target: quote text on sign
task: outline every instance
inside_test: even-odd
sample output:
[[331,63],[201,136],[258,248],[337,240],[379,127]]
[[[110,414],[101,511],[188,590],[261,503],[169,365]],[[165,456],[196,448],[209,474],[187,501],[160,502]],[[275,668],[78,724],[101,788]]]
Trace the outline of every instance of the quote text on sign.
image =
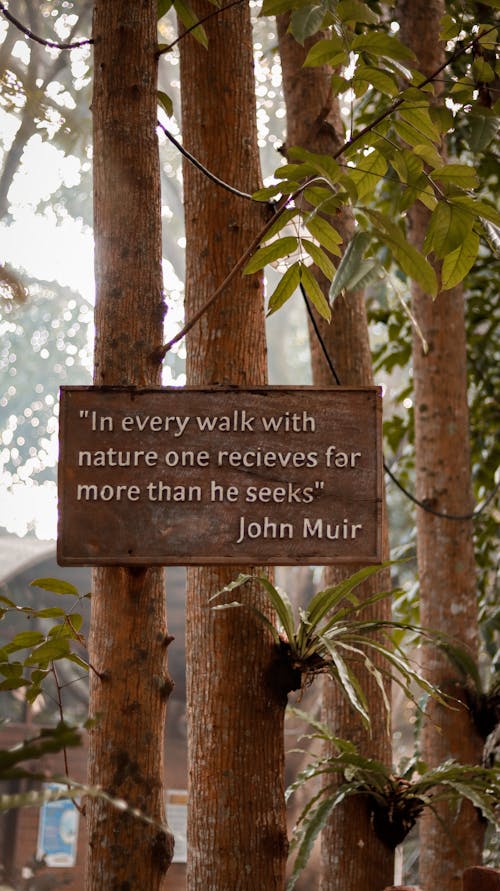
[[381,400],[378,388],[268,388],[256,390],[128,389],[69,387],[61,390],[59,494],[60,510],[58,554],[61,563],[163,563],[248,562],[299,563],[378,561],[380,557],[381,465],[380,430]]

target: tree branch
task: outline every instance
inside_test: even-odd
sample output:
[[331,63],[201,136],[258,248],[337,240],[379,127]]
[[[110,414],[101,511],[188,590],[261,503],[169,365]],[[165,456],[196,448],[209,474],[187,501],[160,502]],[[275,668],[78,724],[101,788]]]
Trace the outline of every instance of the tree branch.
[[171,43],[159,49],[157,55],[158,57],[171,51],[181,40],[198,27],[211,18],[220,14],[233,7],[241,4],[244,0],[232,0],[234,1],[225,6],[216,9],[207,14],[194,24],[190,26]]
[[12,15],[2,2],[0,2],[0,12],[2,12],[5,18],[30,39],[44,46],[63,50],[67,50],[89,45],[94,43],[93,39],[86,39],[72,43],[63,43],[49,40],[39,37]]

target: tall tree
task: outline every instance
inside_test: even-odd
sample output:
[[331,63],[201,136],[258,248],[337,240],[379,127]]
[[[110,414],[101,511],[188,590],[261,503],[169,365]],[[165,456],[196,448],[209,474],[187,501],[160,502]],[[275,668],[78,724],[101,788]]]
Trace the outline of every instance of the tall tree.
[[[471,513],[471,487],[463,289],[461,285],[440,293],[435,300],[414,282],[412,289],[413,312],[429,348],[424,352],[420,337],[414,337],[413,366],[417,497],[438,513],[465,516]],[[417,508],[417,543],[420,584],[420,610],[422,624],[452,636],[477,659],[478,639],[477,606],[472,519],[452,520]],[[483,830],[478,813],[465,802],[457,818],[445,804],[438,806],[439,822],[429,810],[421,821],[420,882],[425,891],[438,887],[444,891],[461,888],[461,874],[464,867],[481,861]],[[425,651],[424,669],[429,679],[454,698],[456,707],[443,709],[438,702],[430,702],[422,740],[422,756],[433,767],[451,757],[462,763],[477,763],[481,758],[482,743],[467,707],[463,704],[465,693],[460,679],[445,656],[431,649]],[[403,39],[414,51],[423,74],[427,75],[444,61],[444,47],[438,38],[445,5],[441,0],[399,0],[398,15]],[[408,237],[413,245],[422,248],[429,219],[429,211],[418,201],[408,211]]]
[[[283,889],[287,847],[283,779],[284,753],[283,726],[286,695],[277,687],[272,672],[273,650],[270,637],[250,611],[229,610],[212,612],[208,598],[237,575],[240,567],[193,568],[188,572],[186,650],[190,809],[188,819],[188,886],[191,891],[221,891],[225,889],[276,891]],[[191,37],[181,40],[182,131],[184,144],[201,163],[223,180],[248,193],[257,189],[260,179],[256,125],[252,35],[249,4],[243,2],[207,21],[208,51]],[[211,183],[202,172],[185,162],[184,171],[186,238],[186,319],[200,309],[248,247],[265,221],[266,209]],[[187,380],[189,385],[263,385],[266,381],[263,280],[261,276],[247,276],[233,281],[188,337]],[[265,613],[263,593],[253,589],[251,603]],[[207,3],[196,2],[193,7],[200,18],[214,9]]]
[[[95,266],[97,291],[95,319],[96,331],[94,384],[99,385],[155,386],[160,384],[160,363],[157,353],[162,341],[164,313],[161,262],[161,224],[158,150],[156,132],[157,106],[157,2],[152,0],[133,5],[124,0],[95,3],[93,35],[95,44],[93,101]],[[102,800],[88,801],[89,847],[87,891],[123,891],[127,888],[159,890],[172,853],[171,837],[160,827],[164,822],[163,777],[163,734],[166,701],[170,687],[166,664],[167,648],[164,575],[160,568],[103,567],[94,571],[89,651],[91,664],[90,713],[96,720],[90,733],[89,780],[153,818],[158,825],[150,825],[113,809]]]
[[[290,16],[278,16],[279,45],[283,74],[283,89],[287,111],[287,147],[300,146],[321,155],[335,154],[346,140],[338,100],[331,91],[332,70],[329,66],[303,67],[307,55],[322,34],[300,44],[289,32]],[[393,852],[374,834],[368,802],[351,800],[334,810],[323,832],[322,845],[321,891],[379,891],[392,883],[394,869]],[[339,379],[345,386],[364,386],[373,384],[373,377],[364,292],[355,289],[335,301],[330,324],[316,314],[316,324]],[[337,736],[354,741],[365,755],[390,763],[392,751],[380,689],[367,672],[362,678],[369,697],[372,720],[371,733],[366,731],[336,686],[324,681],[323,718]],[[332,371],[310,325],[313,382],[318,386],[330,386],[335,384]],[[335,219],[334,224],[342,237],[344,250],[354,235],[354,217],[346,207]],[[387,577],[364,584],[360,596],[369,596],[382,585],[387,589],[391,582]],[[382,601],[372,609],[372,618],[386,620],[390,617],[390,603]],[[325,585],[336,584],[345,574],[338,568],[330,567],[324,570]],[[314,273],[327,300],[330,281],[316,266]]]

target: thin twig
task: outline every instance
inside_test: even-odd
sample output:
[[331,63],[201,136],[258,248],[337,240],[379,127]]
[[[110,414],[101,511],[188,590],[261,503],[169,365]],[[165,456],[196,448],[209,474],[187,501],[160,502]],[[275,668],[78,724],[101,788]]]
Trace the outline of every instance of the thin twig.
[[155,352],[154,357],[157,361],[162,361],[165,356],[176,343],[185,337],[200,318],[204,315],[257,249],[260,243],[290,202],[299,196],[317,177],[313,177],[308,180],[289,196],[285,196],[273,207],[274,213],[254,239],[249,247],[234,265],[224,280],[206,302],[191,318],[170,341]]
[[160,121],[156,123],[169,140],[186,159],[206,176],[210,180],[236,196],[251,200],[254,200],[252,194],[244,192],[232,186],[221,179],[211,172],[186,149]]
[[93,38],[86,39],[72,43],[62,43],[45,39],[40,37],[34,33],[11,14],[2,1],[0,3],[0,10],[8,21],[10,22],[30,39],[44,46],[62,50],[69,50],[93,44],[94,42]]
[[158,57],[171,51],[173,47],[177,45],[181,40],[198,27],[208,20],[233,7],[241,4],[244,0],[234,0],[226,6],[215,9],[200,19],[194,24],[190,26],[178,36],[175,40],[158,51],[157,55]]
[[[55,681],[57,693],[57,702],[61,723],[64,723],[64,716],[61,692],[62,688],[59,681],[54,662],[51,662],[51,668]],[[66,776],[69,776],[69,765],[66,745],[64,744],[62,748],[65,772]],[[72,801],[76,809],[82,814],[84,813],[82,806],[75,800]],[[71,784],[68,782],[68,788],[71,788]]]

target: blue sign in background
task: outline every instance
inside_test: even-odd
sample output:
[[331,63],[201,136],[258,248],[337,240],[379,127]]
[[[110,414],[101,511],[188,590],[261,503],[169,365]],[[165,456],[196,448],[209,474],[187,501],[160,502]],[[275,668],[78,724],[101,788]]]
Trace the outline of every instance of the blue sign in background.
[[[37,855],[39,859],[44,858],[48,867],[66,867],[75,865],[76,858],[78,827],[78,811],[73,801],[66,799],[59,800],[45,803],[41,808],[38,838]],[[44,784],[44,789],[55,790],[65,788],[59,784]]]

